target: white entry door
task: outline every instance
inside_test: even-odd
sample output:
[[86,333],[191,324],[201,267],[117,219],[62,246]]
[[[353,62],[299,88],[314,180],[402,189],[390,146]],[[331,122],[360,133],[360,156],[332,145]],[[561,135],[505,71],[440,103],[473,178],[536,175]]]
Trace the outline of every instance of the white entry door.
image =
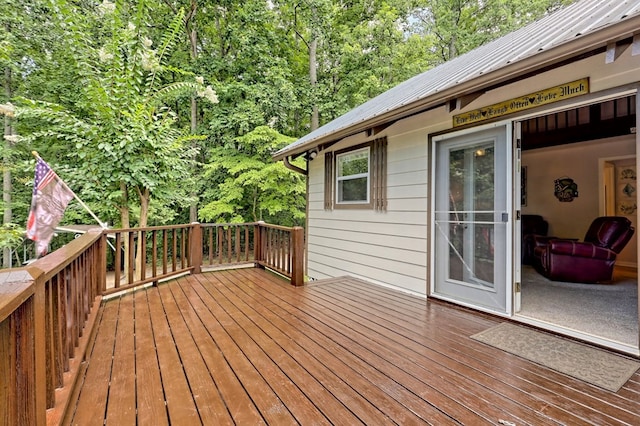
[[432,295],[471,307],[505,315],[511,315],[512,305],[511,289],[512,265],[512,171],[511,126],[506,124],[471,133],[444,135],[434,139],[433,171],[432,240]]

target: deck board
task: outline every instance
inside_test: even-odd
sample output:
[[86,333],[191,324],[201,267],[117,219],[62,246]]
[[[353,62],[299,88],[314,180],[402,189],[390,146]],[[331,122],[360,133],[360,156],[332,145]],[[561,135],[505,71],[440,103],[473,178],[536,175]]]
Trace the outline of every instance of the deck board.
[[135,353],[136,371],[136,381],[145,384],[144,391],[138,392],[137,397],[138,424],[145,425],[160,425],[168,423],[168,419],[158,359],[156,350],[139,350],[143,348],[156,348],[148,300],[146,292],[139,292],[134,294],[136,311],[135,328],[136,349]]
[[107,407],[106,419],[108,424],[134,424],[136,419],[136,385],[135,380],[136,376],[134,322],[134,298],[121,298],[120,303],[116,328],[115,344],[113,349],[112,370],[109,391],[109,403]]
[[269,272],[252,268],[187,276],[103,302],[101,319],[76,406],[72,410],[71,424],[136,424],[154,424],[240,424],[350,424],[498,424],[502,421],[523,425],[640,424],[640,371],[617,393],[609,392],[475,341],[468,337],[502,321],[492,316],[426,300],[352,278],[334,279],[296,289]]
[[103,423],[107,407],[112,364],[112,357],[114,348],[119,305],[119,301],[115,301],[105,305],[98,325],[99,329],[89,356],[91,360],[91,364],[100,368],[86,369],[83,379],[78,398],[77,406],[73,408],[74,414],[73,423],[80,425],[99,424]]

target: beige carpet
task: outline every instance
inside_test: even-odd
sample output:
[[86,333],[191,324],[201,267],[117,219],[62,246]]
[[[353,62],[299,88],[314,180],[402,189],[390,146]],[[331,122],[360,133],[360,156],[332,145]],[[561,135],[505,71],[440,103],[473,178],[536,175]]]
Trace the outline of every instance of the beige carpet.
[[613,283],[607,284],[583,284],[551,281],[541,275],[530,266],[522,266],[522,306],[517,315],[553,324],[587,334],[610,340],[634,347],[638,347],[638,286],[635,271],[632,276],[615,271]]
[[471,338],[562,373],[613,392],[617,392],[640,367],[640,362],[583,344],[521,326],[509,323],[501,323],[482,332],[475,334]]

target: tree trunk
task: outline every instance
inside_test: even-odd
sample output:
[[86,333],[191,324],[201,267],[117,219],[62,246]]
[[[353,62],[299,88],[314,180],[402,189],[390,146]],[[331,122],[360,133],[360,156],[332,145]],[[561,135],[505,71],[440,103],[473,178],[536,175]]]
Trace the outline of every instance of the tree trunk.
[[[126,229],[130,228],[130,212],[128,204],[128,189],[125,182],[121,182],[120,185],[122,196],[122,203],[120,207],[121,219],[121,228]],[[124,238],[123,245],[124,243],[124,260],[123,264],[124,274],[122,274],[122,278],[126,278],[129,270],[129,238]],[[120,255],[118,252],[116,255]]]
[[452,36],[449,43],[449,56],[448,60],[454,59],[457,55],[457,51],[456,44],[457,38],[454,34]]
[[317,18],[317,12],[315,8],[313,8],[313,14],[311,35],[311,39],[309,45],[309,73],[312,98],[312,110],[310,128],[311,132],[319,127],[319,112],[317,94],[317,34],[315,29]]
[[[3,174],[3,201],[4,205],[3,224],[7,224],[12,222],[12,182],[10,154],[12,147],[12,143],[5,139],[5,152],[3,160],[4,171]],[[5,68],[4,88],[6,98],[9,102],[12,96],[12,91],[11,87],[12,79],[12,73],[9,67]],[[10,268],[12,264],[11,248],[7,247],[3,249],[3,268]],[[13,129],[11,119],[8,115],[4,115],[4,135],[13,135]]]
[[[198,221],[198,195],[195,190],[191,195],[192,197],[192,201],[190,207],[189,221],[192,223]],[[191,100],[191,133],[195,135],[197,128],[197,102],[194,96]],[[198,154],[194,154],[195,157]],[[195,169],[194,172],[198,172]]]
[[[197,32],[195,24],[195,19],[197,8],[197,0],[192,0],[191,5],[191,11],[185,21],[185,28],[189,37],[191,58],[194,64],[198,57],[197,42]],[[198,104],[196,98],[192,96],[191,101],[191,122],[190,129],[192,134],[195,134],[197,130],[198,120]],[[195,190],[191,195],[193,200],[191,201],[189,219],[191,223],[198,221],[198,195]]]
[[[150,192],[148,188],[145,188],[141,191],[139,191],[140,205],[140,209],[139,228],[146,228],[148,223],[148,217],[150,198]],[[138,232],[138,242],[136,252],[136,272],[135,276],[137,280],[141,279],[143,268],[146,268],[146,263],[145,259],[146,255],[143,251],[143,246],[142,242],[146,235],[142,232]]]
[[315,37],[311,42],[309,48],[309,58],[310,62],[309,66],[310,82],[312,90],[312,98],[313,102],[312,106],[311,125],[311,132],[319,127],[319,112],[317,96],[317,40]]

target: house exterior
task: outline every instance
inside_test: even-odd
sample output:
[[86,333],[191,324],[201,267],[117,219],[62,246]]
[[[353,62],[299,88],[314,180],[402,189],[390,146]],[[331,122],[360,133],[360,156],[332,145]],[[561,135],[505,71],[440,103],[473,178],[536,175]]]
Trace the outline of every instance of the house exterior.
[[[538,214],[548,220],[550,236],[581,239],[592,220],[598,216],[623,215],[638,224],[635,176],[639,139],[636,132],[640,73],[640,3],[620,0],[581,0],[521,29],[408,80],[303,137],[273,155],[286,163],[303,155],[307,160],[308,189],[307,242],[307,274],[312,280],[348,275],[427,297],[433,297],[518,320],[523,274],[522,257],[521,214]],[[616,259],[619,265],[638,268],[637,239],[635,235]],[[639,356],[637,335],[634,342],[613,342],[579,334],[574,335]]]

